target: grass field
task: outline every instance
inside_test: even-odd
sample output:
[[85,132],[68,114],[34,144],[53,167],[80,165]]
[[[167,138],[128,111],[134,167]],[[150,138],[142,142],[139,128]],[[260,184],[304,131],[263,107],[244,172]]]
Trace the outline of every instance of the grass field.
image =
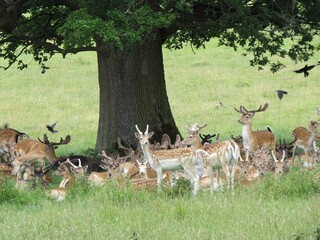
[[[112,183],[102,188],[90,188],[84,183],[73,189],[65,202],[57,203],[45,197],[42,189],[36,191],[22,192],[13,189],[3,183],[0,189],[0,217],[1,239],[196,239],[319,239],[320,233],[315,233],[320,225],[320,195],[319,168],[311,172],[296,170],[280,181],[270,179],[249,188],[237,186],[234,197],[228,191],[211,195],[205,192],[194,198],[188,195],[183,197],[168,195],[169,190],[160,194],[117,189]],[[320,105],[319,92],[320,66],[310,71],[310,76],[306,78],[292,71],[306,65],[303,63],[295,64],[286,59],[287,68],[273,75],[268,69],[261,71],[249,66],[248,57],[242,57],[241,53],[222,47],[217,47],[217,43],[212,40],[205,49],[198,50],[195,55],[189,47],[179,51],[164,50],[166,84],[172,111],[181,133],[185,134],[187,123],[209,123],[202,133],[220,133],[221,139],[229,139],[231,134],[239,136],[242,127],[236,122],[240,116],[233,108],[243,105],[249,109],[257,108],[267,101],[270,105],[266,112],[256,114],[253,124],[253,129],[263,129],[266,125],[271,126],[277,138],[291,139],[291,131],[298,126],[308,126],[309,119],[320,119],[316,112],[316,106]],[[64,60],[57,56],[52,59],[49,72],[43,75],[39,67],[34,62],[24,72],[13,68],[0,74],[0,97],[1,105],[0,124],[9,123],[11,127],[27,133],[33,138],[42,137],[46,130],[44,125],[58,121],[59,135],[49,135],[51,141],[56,141],[70,133],[73,139],[71,143],[58,149],[57,154],[80,153],[95,146],[98,118],[98,87],[96,57],[94,53],[86,53],[68,57]],[[289,94],[280,101],[275,93],[277,89],[287,90]],[[320,60],[320,53],[307,63],[312,65]],[[221,101],[228,107],[216,108],[216,104]]]

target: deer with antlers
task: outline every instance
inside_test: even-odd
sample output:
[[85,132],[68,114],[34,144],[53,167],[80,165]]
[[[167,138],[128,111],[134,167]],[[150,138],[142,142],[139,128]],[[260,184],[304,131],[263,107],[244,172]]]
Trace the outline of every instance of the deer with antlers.
[[157,180],[158,190],[162,189],[161,188],[162,177],[163,171],[173,171],[183,169],[189,176],[192,182],[193,186],[193,194],[195,195],[199,188],[199,180],[203,172],[203,168],[201,164],[195,157],[194,151],[188,148],[181,148],[165,150],[154,150],[150,149],[150,145],[149,140],[152,136],[154,132],[148,132],[149,126],[148,124],[146,130],[143,134],[140,130],[136,124],[135,126],[137,131],[135,134],[136,138],[138,139],[145,157],[145,158],[153,169],[157,171]]
[[60,163],[59,161],[59,166],[57,170],[53,173],[53,175],[58,176],[62,176],[63,178],[60,183],[58,187],[51,190],[47,191],[47,195],[52,198],[53,198],[58,201],[63,201],[65,198],[67,193],[67,189],[66,186],[71,180],[71,176],[69,168],[66,162]]
[[26,161],[39,161],[43,166],[45,159],[49,160],[51,164],[59,159],[55,154],[55,149],[60,145],[68,144],[71,139],[70,135],[66,136],[65,140],[61,138],[60,143],[49,142],[48,138],[44,133],[44,142],[39,139],[39,141],[31,139],[24,139],[18,142],[11,150],[13,153],[12,155],[16,157],[12,161],[13,169],[11,174],[14,175],[18,172],[20,166]]
[[242,114],[242,115],[238,121],[242,126],[243,147],[251,152],[262,147],[266,147],[271,150],[275,151],[276,143],[276,139],[274,135],[271,131],[268,130],[252,131],[252,120],[255,114],[255,113],[264,111],[269,107],[268,103],[266,103],[262,108],[261,104],[260,107],[256,110],[248,110],[243,106],[241,105],[239,109],[233,108],[238,112]]

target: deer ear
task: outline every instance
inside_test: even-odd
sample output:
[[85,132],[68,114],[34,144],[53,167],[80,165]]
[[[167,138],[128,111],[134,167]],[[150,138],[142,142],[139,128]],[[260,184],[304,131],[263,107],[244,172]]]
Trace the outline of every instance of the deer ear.
[[83,169],[84,173],[87,173],[88,167],[88,165],[84,166]]
[[148,138],[151,138],[153,136],[154,132],[149,132],[148,134]]
[[135,137],[138,139],[140,139],[140,137],[139,133],[135,132]]

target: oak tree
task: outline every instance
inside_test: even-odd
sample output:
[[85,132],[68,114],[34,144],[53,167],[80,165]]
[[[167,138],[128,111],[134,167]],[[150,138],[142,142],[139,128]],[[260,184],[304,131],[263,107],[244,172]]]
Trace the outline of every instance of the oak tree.
[[[274,72],[284,66],[280,61],[272,62],[270,56],[289,57],[295,61],[307,61],[317,48],[313,43],[313,38],[319,35],[320,1],[316,0],[160,0],[52,0],[48,1],[36,0],[0,0],[0,57],[7,61],[7,65],[1,67],[6,69],[14,65],[23,70],[28,64],[19,57],[23,54],[32,55],[35,61],[39,63],[43,73],[48,69],[48,60],[55,54],[67,55],[85,51],[95,51],[97,55],[100,102],[99,122],[96,145],[98,151],[110,145],[114,145],[118,136],[127,144],[137,144],[133,133],[135,124],[143,129],[148,123],[158,140],[166,132],[173,138],[179,133],[171,112],[166,91],[162,50],[163,46],[173,49],[179,49],[188,44],[195,48],[203,47],[211,38],[218,38],[220,44],[252,54],[251,65],[261,67],[269,65]],[[291,40],[288,48],[284,41]]]

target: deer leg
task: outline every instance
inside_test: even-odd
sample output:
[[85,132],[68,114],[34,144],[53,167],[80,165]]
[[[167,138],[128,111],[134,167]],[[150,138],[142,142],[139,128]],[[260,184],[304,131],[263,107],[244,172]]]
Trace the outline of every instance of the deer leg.
[[220,176],[220,168],[218,168],[217,171],[217,177],[218,187],[219,187],[222,192],[223,190],[223,189]]
[[213,193],[214,187],[215,183],[214,185],[214,178],[213,169],[211,166],[209,170],[210,184],[210,192]]
[[227,179],[227,186],[229,189],[230,185],[230,173],[229,168],[226,163],[226,161],[223,161],[222,166],[222,167]]
[[157,174],[157,179],[158,191],[161,191],[161,187],[162,175],[162,169],[161,168],[157,168],[156,170]]
[[232,193],[234,196],[234,177],[236,170],[237,162],[236,162],[234,163],[233,163],[231,175],[231,183]]

